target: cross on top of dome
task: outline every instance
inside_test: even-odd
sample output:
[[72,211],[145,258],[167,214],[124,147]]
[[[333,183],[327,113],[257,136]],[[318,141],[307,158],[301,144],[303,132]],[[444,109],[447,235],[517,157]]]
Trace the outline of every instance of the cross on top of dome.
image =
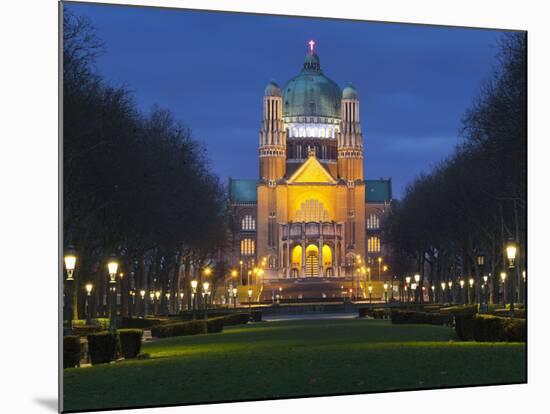
[[310,54],[314,54],[314,47],[316,43],[314,40],[310,40],[308,43],[309,47],[309,50]]

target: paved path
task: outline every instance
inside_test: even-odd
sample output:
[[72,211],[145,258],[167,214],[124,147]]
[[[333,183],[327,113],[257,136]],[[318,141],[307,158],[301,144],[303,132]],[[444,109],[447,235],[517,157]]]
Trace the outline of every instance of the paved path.
[[262,319],[266,321],[276,321],[299,320],[313,320],[336,319],[352,319],[358,317],[357,312],[349,313],[313,313],[291,314],[283,314],[263,315]]

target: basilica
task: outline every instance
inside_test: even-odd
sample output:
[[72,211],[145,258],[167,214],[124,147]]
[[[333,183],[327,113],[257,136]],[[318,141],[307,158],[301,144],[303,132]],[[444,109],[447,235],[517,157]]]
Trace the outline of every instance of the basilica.
[[355,270],[358,263],[373,264],[373,274],[368,277],[380,280],[382,276],[378,267],[384,256],[384,248],[380,236],[380,220],[389,207],[392,196],[390,179],[366,180],[364,176],[365,141],[362,130],[360,111],[360,98],[354,86],[349,84],[342,89],[322,71],[320,59],[311,40],[301,71],[282,87],[273,81],[265,88],[261,123],[258,138],[259,175],[257,179],[229,179],[229,191],[233,220],[231,245],[228,260],[234,268],[239,269],[244,283],[252,268],[262,267],[262,283],[296,280],[346,280]]

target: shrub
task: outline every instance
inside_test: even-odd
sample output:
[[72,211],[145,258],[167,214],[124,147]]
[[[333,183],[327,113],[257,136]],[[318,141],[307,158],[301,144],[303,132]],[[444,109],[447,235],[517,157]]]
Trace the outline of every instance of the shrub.
[[121,327],[129,329],[149,329],[153,326],[169,322],[156,318],[135,318],[123,317]]
[[73,326],[73,334],[75,335],[82,336],[86,336],[90,334],[103,331],[104,329],[102,326],[98,325],[76,325],[78,326]]
[[432,312],[403,311],[403,310],[391,310],[391,319],[393,324],[420,324],[443,325],[452,325],[453,319],[452,315],[440,313]]
[[221,317],[211,318],[206,321],[207,325],[207,333],[217,333],[223,331],[225,317]]
[[370,317],[376,319],[384,319],[388,318],[389,314],[387,309],[381,308],[374,308],[366,307],[364,308],[360,308],[358,309],[359,315],[359,317]]
[[[496,309],[491,312],[491,313],[496,316],[506,317],[510,317],[510,310],[508,309]],[[526,319],[526,313],[525,309],[517,309],[515,310],[514,311],[514,318],[517,318]]]
[[248,313],[234,313],[228,315],[223,318],[225,318],[224,325],[226,326],[230,326],[234,325],[245,324],[249,322],[250,316]]
[[459,305],[448,307],[444,307],[439,310],[440,313],[449,313],[456,317],[458,315],[472,315],[478,313],[478,307],[477,303],[472,305]]
[[130,358],[135,358],[140,353],[141,347],[142,342],[143,330],[139,329],[119,329],[118,332],[122,356],[127,359]]
[[455,330],[457,335],[460,340],[464,341],[473,340],[474,320],[474,315],[463,314],[465,315],[457,315],[454,317],[455,323]]
[[76,335],[70,336],[63,336],[63,368],[73,368],[80,365],[81,347],[80,341],[80,337]]
[[193,321],[189,321],[173,323],[161,325],[156,325],[151,328],[151,334],[153,337],[160,338],[191,335],[202,334],[207,333],[207,322],[204,320],[197,320]]
[[94,366],[96,364],[107,363],[115,359],[117,348],[117,335],[107,331],[95,333],[87,336],[88,340],[88,348],[91,362]]
[[507,318],[490,315],[462,315],[455,318],[455,329],[458,337],[462,340],[475,340],[481,342],[500,342],[504,341],[513,342],[526,342],[527,329],[526,320],[519,318]]

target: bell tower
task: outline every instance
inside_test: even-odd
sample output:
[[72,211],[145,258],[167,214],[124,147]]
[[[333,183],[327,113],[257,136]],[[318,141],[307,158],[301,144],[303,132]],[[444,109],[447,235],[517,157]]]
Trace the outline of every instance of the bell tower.
[[351,84],[344,88],[342,95],[341,112],[342,119],[341,130],[338,136],[338,176],[348,182],[363,181],[363,142],[360,121],[359,101],[357,91]]
[[263,100],[263,109],[262,126],[259,135],[259,178],[268,182],[275,182],[285,176],[286,162],[286,133],[283,122],[282,103],[282,97],[280,88],[276,83],[272,81],[266,87]]

